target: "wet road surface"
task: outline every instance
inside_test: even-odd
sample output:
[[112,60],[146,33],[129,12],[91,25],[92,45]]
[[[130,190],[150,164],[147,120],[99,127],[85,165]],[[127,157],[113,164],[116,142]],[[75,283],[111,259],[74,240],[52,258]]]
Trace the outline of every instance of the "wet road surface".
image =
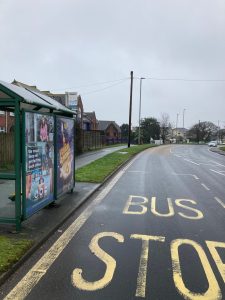
[[149,149],[140,154],[125,167],[98,193],[93,200],[73,221],[67,230],[63,231],[48,251],[29,268],[29,272],[19,280],[18,285],[6,286],[6,290],[12,290],[4,299],[125,299],[225,299],[225,157],[211,152],[204,146],[186,146],[172,145]]

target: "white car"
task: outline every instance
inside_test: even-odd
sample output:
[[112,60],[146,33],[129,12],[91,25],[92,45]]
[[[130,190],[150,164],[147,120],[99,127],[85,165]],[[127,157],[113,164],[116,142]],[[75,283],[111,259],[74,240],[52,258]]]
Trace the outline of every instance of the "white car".
[[212,141],[208,143],[208,146],[211,147],[217,147],[217,143],[218,145],[217,141]]

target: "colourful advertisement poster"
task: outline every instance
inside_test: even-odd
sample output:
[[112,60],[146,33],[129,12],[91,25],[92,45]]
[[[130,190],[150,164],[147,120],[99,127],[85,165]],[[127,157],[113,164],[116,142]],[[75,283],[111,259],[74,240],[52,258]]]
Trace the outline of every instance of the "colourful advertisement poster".
[[54,133],[54,118],[51,116],[41,114],[26,112],[25,115],[25,125],[26,123],[25,138],[26,143],[25,146],[26,174],[26,209],[25,213],[27,217],[31,215],[48,204],[53,201],[53,184],[54,180],[53,176],[54,168],[54,145],[53,141]]
[[57,117],[56,121],[57,133],[57,140],[56,144],[57,150],[57,196],[69,191],[74,187],[74,120],[69,118]]

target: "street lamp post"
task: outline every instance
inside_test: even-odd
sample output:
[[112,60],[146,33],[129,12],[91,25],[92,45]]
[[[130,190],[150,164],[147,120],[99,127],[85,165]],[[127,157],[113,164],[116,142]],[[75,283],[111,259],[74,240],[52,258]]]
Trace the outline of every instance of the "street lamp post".
[[140,79],[140,92],[139,107],[139,124],[138,139],[138,143],[140,146],[140,142],[141,138],[140,139],[141,135],[140,128],[141,114],[141,99],[142,85],[142,80],[146,78],[142,77]]
[[218,119],[218,130],[217,134],[218,138],[218,145],[220,141],[220,121]]
[[177,113],[176,124],[176,142],[177,144],[177,140],[178,130],[177,132],[178,121],[179,113]]
[[184,116],[186,109],[183,109],[183,130],[184,128]]
[[184,121],[184,117],[186,109],[184,107],[183,112],[183,142],[186,141],[186,135],[184,127],[185,125]]

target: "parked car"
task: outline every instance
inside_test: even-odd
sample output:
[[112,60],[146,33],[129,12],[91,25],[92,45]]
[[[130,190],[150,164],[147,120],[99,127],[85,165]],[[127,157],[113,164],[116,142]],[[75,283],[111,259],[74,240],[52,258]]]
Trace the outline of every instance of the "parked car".
[[210,141],[208,144],[209,147],[217,147],[217,143],[218,145],[217,141]]

